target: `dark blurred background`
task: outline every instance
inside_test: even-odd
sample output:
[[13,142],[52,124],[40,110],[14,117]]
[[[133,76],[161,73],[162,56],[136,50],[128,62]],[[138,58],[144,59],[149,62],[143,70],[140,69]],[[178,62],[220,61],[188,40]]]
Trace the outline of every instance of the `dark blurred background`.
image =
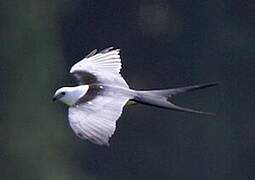
[[[255,2],[251,0],[215,0],[195,1],[187,0],[127,1],[57,0],[53,1],[47,0],[13,0],[11,1],[1,1],[0,13],[1,25],[1,35],[0,52],[1,57],[0,76],[1,83],[0,96],[1,100],[0,141],[0,179],[43,180],[85,180],[143,180],[147,179],[192,180],[202,179],[211,180],[255,180],[255,113],[254,108],[255,82]],[[125,108],[109,148],[97,146],[77,138],[69,126],[67,118],[67,108],[64,104],[50,102],[55,89],[73,82],[68,73],[71,66],[94,48],[102,49],[110,46],[120,48],[123,62],[122,74],[133,88],[168,88],[215,81],[222,81],[220,86],[201,91],[183,95],[175,99],[175,103],[197,109],[217,113],[216,117],[211,117],[170,111],[139,105]]]

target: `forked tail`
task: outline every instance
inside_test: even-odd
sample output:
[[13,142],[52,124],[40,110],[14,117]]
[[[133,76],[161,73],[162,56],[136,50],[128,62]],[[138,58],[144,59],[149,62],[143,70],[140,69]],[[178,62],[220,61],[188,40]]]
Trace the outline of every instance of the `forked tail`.
[[136,91],[136,95],[134,101],[138,102],[139,103],[145,104],[162,108],[170,109],[185,112],[196,113],[200,114],[211,115],[216,115],[213,113],[204,112],[200,111],[191,109],[178,106],[170,102],[170,100],[172,97],[177,95],[181,93],[189,92],[194,91],[200,89],[206,88],[218,85],[220,83],[218,82],[212,82],[214,83],[209,83],[197,85],[190,86],[178,88],[170,89],[156,90],[140,91]]

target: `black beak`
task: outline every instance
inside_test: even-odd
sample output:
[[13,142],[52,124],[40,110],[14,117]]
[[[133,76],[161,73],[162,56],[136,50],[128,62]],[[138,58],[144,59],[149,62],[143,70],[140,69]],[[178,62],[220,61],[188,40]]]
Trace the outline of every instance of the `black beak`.
[[64,95],[61,94],[56,94],[58,95],[54,95],[52,99],[53,102],[57,101],[59,99]]

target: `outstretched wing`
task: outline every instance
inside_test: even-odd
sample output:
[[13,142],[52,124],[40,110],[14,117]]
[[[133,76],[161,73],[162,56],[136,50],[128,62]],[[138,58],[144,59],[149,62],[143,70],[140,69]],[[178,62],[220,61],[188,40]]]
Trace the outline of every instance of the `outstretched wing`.
[[113,134],[115,130],[116,126],[116,122],[121,115],[122,110],[129,98],[119,94],[115,92],[106,92],[108,93],[99,94],[93,99],[90,100],[83,103],[77,104],[79,105],[69,107],[69,121],[72,128],[76,135],[83,139],[86,139],[96,144],[101,145],[109,145],[109,139]]
[[118,49],[113,49],[113,47],[112,47],[105,49],[97,53],[97,50],[94,50],[90,53],[83,59],[74,65],[72,67],[70,71],[77,79],[80,84],[91,84],[95,83],[108,84],[113,84],[125,87],[129,87],[128,86],[126,82],[120,74],[121,66],[120,50]]

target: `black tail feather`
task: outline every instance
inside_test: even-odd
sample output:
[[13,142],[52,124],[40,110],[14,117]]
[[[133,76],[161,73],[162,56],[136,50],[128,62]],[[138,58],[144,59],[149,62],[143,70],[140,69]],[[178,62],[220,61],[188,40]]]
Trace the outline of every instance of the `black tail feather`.
[[208,83],[197,85],[195,85],[183,87],[171,89],[169,91],[170,95],[174,96],[175,95],[182,93],[189,92],[193,92],[193,91],[202,89],[212,87],[220,84],[220,82],[211,82],[213,83]]
[[174,96],[181,93],[189,92],[197,90],[215,86],[219,84],[219,82],[212,82],[214,83],[209,83],[198,85],[188,86],[179,88],[169,89],[158,90],[140,91],[136,91],[136,96],[134,100],[139,103],[145,104],[162,108],[170,109],[178,111],[194,113],[208,115],[216,115],[213,113],[211,113],[200,111],[187,108],[178,106],[170,102],[169,99]]

